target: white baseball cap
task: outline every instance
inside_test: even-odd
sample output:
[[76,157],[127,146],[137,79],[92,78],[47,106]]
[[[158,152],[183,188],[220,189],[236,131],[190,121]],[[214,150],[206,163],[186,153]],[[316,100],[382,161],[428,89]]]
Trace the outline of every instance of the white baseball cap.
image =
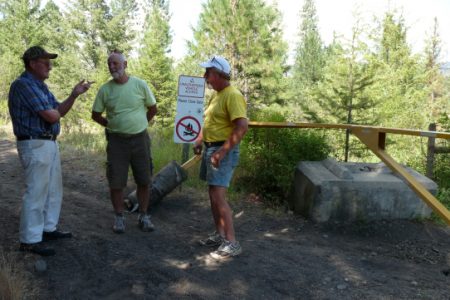
[[208,68],[214,68],[228,75],[230,75],[231,69],[230,65],[226,59],[220,56],[214,56],[209,60],[200,64],[201,67]]

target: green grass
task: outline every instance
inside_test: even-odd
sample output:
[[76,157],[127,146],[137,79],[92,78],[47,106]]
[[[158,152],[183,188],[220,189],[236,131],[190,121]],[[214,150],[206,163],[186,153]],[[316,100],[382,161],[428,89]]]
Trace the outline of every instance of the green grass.
[[0,126],[7,125],[9,125],[10,117],[8,107],[8,102],[5,100],[0,100]]
[[[174,160],[181,164],[182,162],[182,157],[183,145],[174,143],[172,136],[173,132],[170,128],[168,129],[156,129],[156,130],[152,128],[150,131],[152,152],[154,167],[156,172],[165,166],[165,165]],[[193,156],[192,150],[190,149],[189,157]]]
[[11,253],[7,254],[0,248],[0,299],[10,299],[14,300],[27,299],[33,299],[35,294],[35,289],[31,283],[30,279],[25,272],[23,263],[21,263],[19,257]]
[[[104,173],[104,165],[106,161],[106,142],[104,132],[104,128],[87,123],[85,126],[80,126],[77,128],[64,131],[60,137],[60,147],[63,160],[78,160],[81,167],[97,167]],[[183,144],[177,144],[173,142],[173,129],[167,128],[156,128],[150,127],[149,132],[151,139],[151,148],[155,174],[161,169],[169,163],[174,160],[182,165],[182,158]],[[188,171],[188,179],[185,184],[189,186],[196,187],[204,186],[198,178],[198,164]],[[189,144],[189,153],[188,158],[193,157],[192,146]]]

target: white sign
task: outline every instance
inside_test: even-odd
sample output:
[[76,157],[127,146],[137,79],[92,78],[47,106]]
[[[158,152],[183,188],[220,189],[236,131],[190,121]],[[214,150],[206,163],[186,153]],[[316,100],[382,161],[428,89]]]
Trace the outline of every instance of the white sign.
[[196,77],[181,75],[179,76],[178,87],[178,96],[186,97],[203,98],[204,98],[205,88],[205,79],[202,77]]
[[176,122],[175,129],[175,133],[177,138],[183,142],[186,143],[190,143],[195,141],[200,133],[201,127],[201,125],[197,118],[190,116],[184,116]]
[[204,103],[205,79],[201,77],[197,77],[181,75],[179,78],[178,86],[177,109],[177,113],[175,118],[174,139],[174,143],[193,143],[199,135],[203,124],[203,111]]

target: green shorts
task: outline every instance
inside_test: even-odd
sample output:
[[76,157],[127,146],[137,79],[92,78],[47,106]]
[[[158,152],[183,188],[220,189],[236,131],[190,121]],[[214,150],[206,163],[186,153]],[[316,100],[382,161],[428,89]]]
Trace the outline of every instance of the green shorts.
[[106,131],[107,145],[107,170],[106,172],[110,188],[115,189],[123,189],[127,184],[129,166],[131,166],[135,182],[138,185],[148,185],[151,183],[151,179],[153,168],[150,145],[150,138],[146,129],[143,132],[133,135],[114,133]]

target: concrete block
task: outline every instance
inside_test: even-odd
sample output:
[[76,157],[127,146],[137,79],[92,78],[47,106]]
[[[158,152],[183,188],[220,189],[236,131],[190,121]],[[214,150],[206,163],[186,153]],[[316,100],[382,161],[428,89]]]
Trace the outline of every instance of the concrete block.
[[[292,191],[289,200],[290,207],[296,212],[317,222],[338,221],[345,221],[391,219],[408,219],[429,217],[432,211],[412,189],[386,166],[382,163],[349,163],[337,162],[333,159],[327,159],[320,162],[303,161],[298,164],[296,168]],[[410,168],[405,169],[433,194],[437,193],[437,187],[436,183]]]

